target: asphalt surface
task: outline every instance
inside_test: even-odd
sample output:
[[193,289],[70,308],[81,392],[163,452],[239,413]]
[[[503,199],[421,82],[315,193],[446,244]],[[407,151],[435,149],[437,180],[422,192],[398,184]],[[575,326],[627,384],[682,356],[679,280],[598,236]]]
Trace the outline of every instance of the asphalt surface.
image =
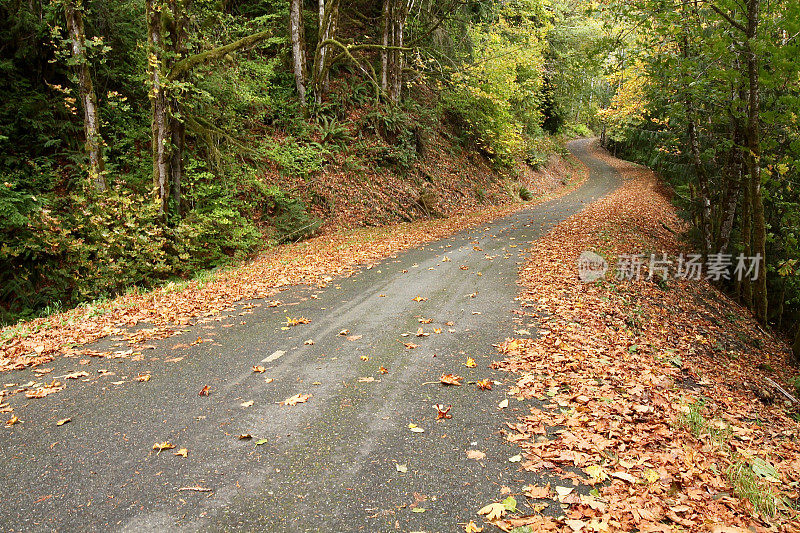
[[[0,522],[2,531],[362,531],[460,531],[482,505],[502,499],[502,486],[517,494],[525,484],[547,482],[537,474],[526,472],[508,460],[520,450],[504,440],[499,430],[533,405],[505,395],[514,377],[488,369],[498,355],[492,344],[536,328],[516,315],[517,275],[527,245],[554,225],[618,186],[618,173],[589,153],[587,140],[571,142],[571,151],[590,167],[590,179],[570,194],[385,260],[348,278],[332,280],[326,287],[294,287],[278,294],[283,305],[268,308],[268,301],[238,302],[225,312],[185,327],[179,335],[153,343],[137,357],[120,337],[107,338],[89,348],[122,352],[117,359],[60,358],[48,365],[55,371],[39,378],[30,369],[1,376],[7,386],[52,379],[76,371],[88,371],[89,377],[65,380],[67,389],[42,399],[28,400],[20,393],[10,399],[22,423],[0,430],[0,478],[3,504]],[[446,387],[437,383],[442,372],[464,376],[463,387]],[[300,392],[313,395],[306,403],[288,406],[277,403]],[[436,403],[451,406],[452,419],[436,420]],[[471,382],[487,378],[498,381],[491,391],[481,391]],[[152,445],[167,440],[178,448],[155,453]],[[312,322],[286,328],[286,319],[304,316]],[[468,449],[485,452],[483,460],[467,459]],[[136,382],[135,376],[150,372],[150,382]],[[188,449],[188,458],[172,455],[179,447]],[[197,394],[207,384],[212,391],[208,397]],[[264,365],[265,373],[253,373],[252,365]],[[478,363],[473,369],[464,365],[469,356]],[[511,400],[508,409],[497,408],[504,398]],[[414,336],[420,326],[429,337]],[[239,434],[251,434],[254,438],[240,441]],[[425,432],[410,431],[412,423]]]

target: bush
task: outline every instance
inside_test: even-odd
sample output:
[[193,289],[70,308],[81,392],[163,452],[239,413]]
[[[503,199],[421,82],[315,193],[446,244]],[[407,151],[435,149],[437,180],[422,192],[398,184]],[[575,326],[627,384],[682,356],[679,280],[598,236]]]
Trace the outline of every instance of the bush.
[[275,240],[279,243],[299,241],[312,235],[321,225],[321,221],[315,219],[310,216],[303,201],[288,194],[276,186],[268,187],[259,182],[259,186],[262,196],[262,217],[272,225],[275,231]]

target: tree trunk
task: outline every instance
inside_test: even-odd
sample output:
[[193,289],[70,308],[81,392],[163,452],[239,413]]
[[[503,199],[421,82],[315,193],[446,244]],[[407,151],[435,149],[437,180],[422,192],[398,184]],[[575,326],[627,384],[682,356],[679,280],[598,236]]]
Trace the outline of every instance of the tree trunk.
[[331,46],[325,43],[330,40],[336,39],[336,33],[338,25],[339,9],[340,0],[319,0],[320,9],[319,34],[317,49],[315,54],[313,70],[314,74],[314,92],[315,100],[318,104],[321,103],[324,95],[329,89],[329,73]]
[[151,127],[152,135],[153,185],[156,195],[159,200],[159,212],[163,217],[168,211],[171,175],[170,169],[171,157],[169,146],[172,139],[172,133],[170,129],[169,105],[166,87],[166,71],[164,63],[164,35],[162,18],[162,6],[157,4],[157,0],[146,0],[146,7],[148,34],[148,61],[152,118]]
[[307,63],[306,48],[302,15],[302,4],[301,0],[290,0],[290,34],[292,49],[293,68],[297,91],[301,106],[305,108],[306,104],[306,97],[307,75],[306,67]]
[[381,63],[382,67],[381,82],[381,90],[390,102],[397,103],[400,99],[402,88],[402,77],[405,57],[403,51],[405,26],[409,8],[407,0],[384,0],[383,6],[382,27],[383,32],[382,39]]
[[72,57],[77,71],[79,98],[83,108],[84,116],[85,147],[89,163],[89,180],[92,187],[101,193],[107,189],[103,173],[104,169],[103,146],[100,130],[99,113],[97,105],[97,100],[86,54],[84,25],[82,15],[82,0],[66,0],[64,4],[66,23],[70,38],[72,49]]
[[752,190],[753,252],[760,255],[762,263],[758,279],[754,281],[753,300],[753,305],[756,317],[762,324],[766,324],[768,301],[766,273],[766,228],[761,183],[761,167],[760,163],[761,151],[759,118],[760,110],[760,87],[758,58],[754,49],[754,42],[757,35],[760,0],[748,0],[747,8],[747,28],[746,43],[747,71],[749,84],[748,91],[748,104],[747,133],[749,153],[747,157]]

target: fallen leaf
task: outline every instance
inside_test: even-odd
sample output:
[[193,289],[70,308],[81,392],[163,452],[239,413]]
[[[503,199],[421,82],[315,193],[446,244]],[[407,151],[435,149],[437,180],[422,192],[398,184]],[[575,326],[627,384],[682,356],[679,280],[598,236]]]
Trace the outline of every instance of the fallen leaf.
[[240,403],[241,407],[245,408],[254,405],[254,401],[252,400],[248,401],[247,401]]
[[508,399],[504,399],[498,404],[498,408],[501,409],[507,408],[509,404],[509,400]]
[[487,455],[483,452],[479,450],[468,450],[466,453],[467,458],[470,459],[477,460],[481,460],[485,458]]
[[265,378],[265,383],[272,383],[274,380],[274,378],[268,377],[270,378]]
[[418,347],[418,345],[410,342],[402,344],[408,349],[414,349]]
[[288,398],[281,403],[288,406],[293,406],[299,403],[303,403],[307,402],[310,398],[312,394],[305,394],[299,393],[295,395]]
[[347,329],[343,329],[337,334],[340,336],[345,336],[349,334],[351,332]]
[[419,319],[418,317],[418,322],[424,324],[428,324],[432,323],[433,320],[429,318],[424,318],[420,317]]
[[485,506],[478,511],[477,514],[482,515],[486,515],[487,520],[496,520],[501,518],[506,511],[505,506],[501,503],[492,503]]
[[352,336],[348,336],[347,339],[349,341],[356,341],[362,338],[364,336],[362,335],[350,335]]
[[628,482],[634,484],[638,481],[637,480],[636,478],[630,474],[623,472],[614,472],[610,474],[610,476],[627,481]]
[[200,396],[210,396],[211,390],[209,386],[207,385],[206,385],[200,390],[199,395]]
[[573,492],[574,488],[574,487],[555,486],[555,490],[559,497],[563,497],[568,495]]
[[266,444],[268,441],[268,439],[264,438],[256,441],[255,440],[255,445],[258,446],[260,446]]
[[522,459],[522,455],[518,454],[511,457],[509,457],[508,461],[513,463],[520,462]]
[[424,429],[419,427],[415,424],[409,422],[408,427],[412,432],[419,433],[423,433]]
[[445,406],[442,404],[437,404],[433,407],[437,409],[437,420],[442,419],[452,419],[450,412],[452,405]]
[[314,345],[314,341],[311,339],[306,339],[308,340],[304,341],[304,345]]
[[176,456],[187,457],[188,455],[188,449],[184,448],[182,448],[172,454]]
[[465,533],[482,533],[484,529],[485,528],[477,526],[474,521],[471,520],[471,521],[464,526],[464,529]]
[[565,519],[565,524],[571,528],[573,532],[577,533],[583,530],[587,523],[581,520],[575,519]]
[[167,441],[165,441],[161,443],[155,443],[152,448],[153,450],[157,450],[157,454],[164,450],[169,449],[175,448],[175,445]]
[[414,298],[411,300],[418,302],[426,301],[428,299],[424,297],[419,296],[419,295]]
[[470,357],[468,357],[467,361],[463,365],[469,368],[473,368],[477,366],[477,365],[474,359]]
[[147,382],[151,379],[151,375],[149,373],[145,374],[140,374],[135,378],[135,381],[140,382]]
[[428,333],[424,332],[422,327],[419,327],[415,335],[418,337],[426,337],[430,335],[430,333]]
[[375,378],[371,376],[367,377],[358,378],[358,382],[366,383],[375,381]]
[[551,498],[551,489],[549,483],[546,487],[542,487],[531,485],[527,486],[523,488],[524,494],[527,497],[533,499],[547,499]]
[[366,355],[361,355],[360,357],[361,361],[367,362],[368,360],[369,362],[370,357]]
[[416,508],[411,509],[411,512],[417,513],[421,513],[426,512],[427,509],[419,507],[414,507]]
[[248,433],[244,434],[242,434],[238,435],[238,439],[241,440],[245,440],[252,439],[252,435]]
[[379,372],[382,374],[384,374],[388,373],[388,370],[382,366],[379,368]]
[[16,424],[20,421],[18,417],[14,414],[12,417],[5,422],[6,427],[10,427]]
[[434,328],[434,330],[433,330],[435,334],[440,334],[442,333],[442,329],[440,328]]
[[405,473],[409,470],[408,469],[406,465],[399,464],[395,463],[396,471],[401,473]]
[[255,365],[253,366],[252,367],[252,371],[255,373],[264,373],[266,370],[267,369],[263,366],[259,365]]
[[460,381],[463,380],[463,377],[452,374],[442,374],[440,377],[440,383],[447,385],[454,385],[459,386],[461,385]]
[[71,418],[66,418],[59,420],[56,424],[57,426],[61,426],[71,421]]
[[302,324],[308,324],[312,321],[310,319],[300,316],[302,317],[294,318],[288,318],[287,316],[287,324],[286,322],[287,327],[291,327]]
[[476,385],[478,389],[483,390],[492,390],[492,384],[491,380],[487,379],[483,379],[476,382]]

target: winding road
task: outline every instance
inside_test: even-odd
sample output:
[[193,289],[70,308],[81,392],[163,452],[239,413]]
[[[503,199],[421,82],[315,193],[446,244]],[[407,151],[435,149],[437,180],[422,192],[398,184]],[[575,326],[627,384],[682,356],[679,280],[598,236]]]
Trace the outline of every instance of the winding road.
[[[504,485],[517,493],[523,485],[543,481],[535,474],[522,471],[508,458],[519,453],[498,431],[532,406],[505,395],[514,377],[488,369],[497,354],[492,344],[536,326],[515,315],[518,269],[530,242],[620,184],[616,170],[592,155],[589,139],[570,142],[569,149],[590,168],[590,178],[573,192],[474,229],[402,253],[350,277],[331,281],[326,287],[294,287],[280,293],[281,306],[269,307],[267,301],[237,302],[226,315],[196,322],[177,336],[157,342],[139,358],[97,359],[81,366],[77,358],[58,358],[48,378],[86,370],[88,378],[69,381],[67,389],[44,399],[28,400],[20,393],[10,400],[23,423],[0,430],[3,507],[0,528],[5,531],[213,531],[236,530],[285,531],[460,531],[482,505],[500,499]],[[38,379],[30,369],[3,375],[4,382],[19,384]],[[100,350],[127,350],[127,344],[113,336],[89,347]],[[462,375],[465,385],[444,387],[437,382],[442,372]],[[289,407],[278,402],[299,393],[311,394],[309,401]],[[467,382],[489,378],[501,383],[484,392]],[[452,419],[437,420],[436,403],[451,407]],[[312,321],[286,329],[286,318],[302,316]],[[167,441],[178,447],[156,453],[152,444]],[[482,460],[467,458],[469,449],[487,454]],[[153,377],[146,383],[135,382],[135,376],[147,372]],[[199,338],[204,341],[182,350],[171,349],[175,344],[191,344]],[[208,397],[197,394],[205,384],[212,390]],[[188,449],[187,458],[173,455],[178,448]],[[504,410],[497,406],[506,397],[512,403]],[[463,365],[471,357],[478,363],[473,369]],[[252,371],[254,364],[267,368],[262,374]],[[420,326],[428,336],[415,336]]]

